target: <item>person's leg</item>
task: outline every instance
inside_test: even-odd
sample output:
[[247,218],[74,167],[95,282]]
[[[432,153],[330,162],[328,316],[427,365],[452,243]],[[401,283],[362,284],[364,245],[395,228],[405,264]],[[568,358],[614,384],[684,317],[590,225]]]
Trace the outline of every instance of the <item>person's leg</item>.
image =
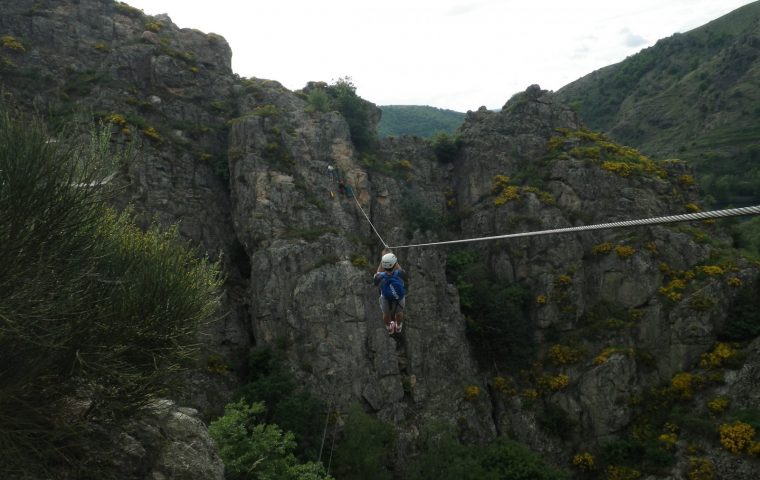
[[386,327],[391,334],[395,329],[395,323],[392,327],[391,322],[391,311],[389,302],[382,297],[382,294],[379,298],[379,302],[380,306],[383,316],[383,321]]
[[402,327],[405,308],[405,297],[396,302],[396,308],[394,317],[395,327],[395,331],[400,334]]

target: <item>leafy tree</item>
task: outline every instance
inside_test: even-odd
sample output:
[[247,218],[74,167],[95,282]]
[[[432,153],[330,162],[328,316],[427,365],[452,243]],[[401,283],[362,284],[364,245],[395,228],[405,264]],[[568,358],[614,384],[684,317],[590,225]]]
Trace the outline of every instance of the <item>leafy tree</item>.
[[552,467],[544,463],[540,456],[528,450],[524,445],[509,440],[499,439],[487,445],[464,445],[460,443],[450,429],[440,425],[423,430],[422,445],[423,451],[417,459],[411,463],[407,477],[413,480],[560,480],[569,478],[567,472]]
[[384,480],[392,478],[390,472],[384,467],[390,450],[394,434],[393,427],[389,424],[381,422],[368,414],[358,405],[354,405],[349,409],[344,431],[344,436],[335,453],[336,474],[339,478],[347,480]]
[[330,110],[330,98],[327,94],[324,88],[315,88],[310,90],[307,96],[307,101],[308,99],[310,109],[313,111],[322,112],[326,112]]
[[250,403],[262,402],[269,407],[262,413],[263,422],[275,424],[293,433],[297,442],[296,453],[303,460],[316,458],[321,442],[325,412],[325,405],[321,401],[307,393],[299,390],[293,376],[269,349],[257,349],[250,353],[243,385],[240,390],[241,397]]
[[41,475],[54,464],[62,463],[84,472],[78,477],[97,476],[99,438],[93,425],[110,425],[179,387],[180,372],[194,359],[199,325],[210,318],[218,308],[219,269],[179,242],[176,229],[165,231],[153,227],[146,233],[136,227],[127,214],[118,215],[106,208],[103,166],[110,161],[109,135],[104,131],[96,132],[88,142],[70,132],[54,142],[40,120],[24,120],[0,106],[0,252],[4,264],[0,274],[0,363],[6,367],[0,370],[0,452],[2,473],[20,476]]
[[421,446],[422,452],[411,464],[406,473],[409,479],[414,480],[485,480],[496,479],[495,475],[490,475],[481,463],[480,449],[465,445],[459,442],[451,429],[443,424],[429,426],[423,429],[421,437]]
[[225,465],[225,477],[230,480],[309,480],[330,479],[321,464],[313,462],[299,464],[293,452],[296,446],[294,435],[290,432],[285,432],[278,425],[262,423],[266,408],[262,402],[249,404],[243,399],[226,406],[224,416],[211,423],[208,431],[219,447],[219,453]]
[[442,162],[450,162],[454,160],[461,147],[461,140],[459,136],[455,135],[451,135],[444,133],[436,133],[431,139],[431,145],[435,153],[438,160]]
[[753,338],[760,335],[760,276],[754,281],[742,286],[733,302],[725,323],[720,332],[720,336],[727,340],[745,340]]
[[467,318],[467,335],[474,348],[474,353],[482,365],[502,364],[513,367],[522,367],[527,365],[534,352],[534,344],[533,335],[535,328],[528,311],[531,298],[529,290],[519,283],[506,283],[496,278],[478,252],[471,249],[461,249],[450,252],[447,261],[447,277],[459,288],[461,309]]
[[347,122],[349,126],[352,140],[356,148],[361,152],[371,152],[377,145],[376,133],[373,129],[370,118],[369,105],[366,101],[360,98],[356,93],[356,87],[352,82],[350,77],[343,77],[338,79],[335,83],[326,87],[326,92],[330,98],[330,102],[332,109],[340,112]]

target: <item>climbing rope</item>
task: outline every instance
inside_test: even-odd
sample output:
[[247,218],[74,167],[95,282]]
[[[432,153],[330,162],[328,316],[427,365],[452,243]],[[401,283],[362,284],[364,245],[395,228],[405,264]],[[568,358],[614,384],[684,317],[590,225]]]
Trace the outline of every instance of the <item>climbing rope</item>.
[[462,243],[535,236],[578,232],[605,229],[652,225],[698,220],[760,214],[760,205],[729,209],[658,217],[590,225],[511,234],[474,238],[446,241],[425,243],[394,246],[390,247],[383,243],[387,248],[394,249],[410,248]]
[[366,213],[361,206],[357,198],[356,199],[356,195],[352,195],[355,201],[357,206],[367,220],[374,232],[380,240],[384,247],[386,248],[390,248],[380,235],[367,214]]

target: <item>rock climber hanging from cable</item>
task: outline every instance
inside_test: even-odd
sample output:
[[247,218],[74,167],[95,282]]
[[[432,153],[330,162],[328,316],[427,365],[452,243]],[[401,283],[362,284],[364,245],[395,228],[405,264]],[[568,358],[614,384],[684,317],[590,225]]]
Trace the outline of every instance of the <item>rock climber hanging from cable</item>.
[[383,253],[380,264],[373,278],[373,284],[379,286],[380,294],[379,300],[380,306],[383,316],[383,321],[390,335],[401,332],[404,319],[406,288],[405,284],[408,280],[408,275],[401,267],[395,255],[386,249]]

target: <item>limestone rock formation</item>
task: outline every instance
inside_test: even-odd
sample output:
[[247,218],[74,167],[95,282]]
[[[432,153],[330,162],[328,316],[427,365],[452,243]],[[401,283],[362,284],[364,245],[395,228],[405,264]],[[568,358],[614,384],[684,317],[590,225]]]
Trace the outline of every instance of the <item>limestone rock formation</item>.
[[[214,257],[221,255],[227,276],[225,312],[204,334],[204,358],[189,379],[190,394],[180,402],[196,407],[205,421],[218,415],[236,387],[235,369],[254,346],[268,346],[280,352],[298,381],[328,404],[343,409],[354,402],[398,428],[400,442],[413,444],[421,428],[434,419],[452,420],[462,441],[486,442],[501,434],[518,440],[565,466],[575,453],[624,436],[637,424],[646,392],[669,386],[675,375],[695,369],[712,350],[734,304],[738,285],[754,285],[759,267],[730,254],[730,241],[716,225],[660,226],[474,244],[466,247],[479,255],[498,285],[516,285],[529,295],[524,326],[512,338],[533,348],[520,365],[501,362],[483,363],[477,342],[469,341],[458,290],[447,275],[447,249],[438,247],[395,250],[410,275],[407,319],[401,339],[390,338],[384,330],[371,281],[382,246],[361,209],[391,246],[582,225],[678,213],[700,206],[689,168],[678,162],[656,162],[583,128],[573,112],[535,85],[508,101],[500,112],[470,111],[459,133],[463,145],[452,163],[439,162],[429,142],[409,137],[383,139],[370,154],[354,147],[348,122],[338,113],[311,109],[306,92],[290,92],[274,80],[242,79],[230,71],[230,48],[220,36],[175,27],[167,16],[150,17],[126,5],[105,0],[82,0],[69,2],[18,0],[4,5],[0,33],[23,41],[24,52],[0,51],[0,84],[23,107],[52,112],[54,120],[95,118],[112,123],[114,143],[138,145],[136,156],[119,168],[117,206],[131,205],[144,222],[179,223],[180,233]],[[220,467],[195,413],[167,405],[151,419],[136,420],[137,430],[124,433],[115,461],[123,463],[125,480],[143,471],[152,478],[221,478]],[[721,381],[697,393],[706,396],[718,389],[741,408],[757,408],[758,342],[747,347],[746,364],[738,370],[720,370]],[[714,439],[703,447],[717,471],[749,479],[756,461],[725,454]],[[664,478],[683,478],[690,454],[679,443],[676,453],[681,462]],[[342,195],[327,168],[334,166],[354,195]],[[408,461],[399,447],[396,463]]]

